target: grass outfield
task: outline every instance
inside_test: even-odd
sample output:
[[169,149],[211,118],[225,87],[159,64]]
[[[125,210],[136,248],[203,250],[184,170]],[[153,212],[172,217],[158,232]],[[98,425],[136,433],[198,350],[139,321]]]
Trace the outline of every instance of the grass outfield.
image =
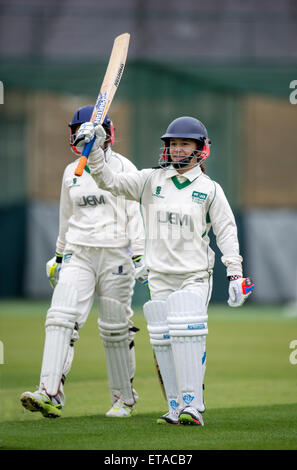
[[134,385],[140,397],[137,406],[137,415],[128,419],[111,419],[104,416],[110,405],[103,349],[98,335],[96,309],[93,309],[85,326],[80,332],[80,339],[75,348],[75,359],[65,387],[67,399],[62,418],[55,420],[45,419],[38,413],[24,412],[19,400],[20,393],[27,390],[34,391],[38,385],[44,338],[44,317],[49,302],[10,301],[0,303],[0,338],[4,345],[4,364],[0,366],[1,392],[0,449],[31,449],[178,450],[214,449],[227,450],[297,449],[297,366],[290,363],[290,343],[297,338],[297,318],[283,315],[281,308],[245,306],[234,310],[221,306],[212,306],[209,310],[209,333],[207,343],[207,363],[205,399],[207,408],[204,415],[205,427],[161,426],[155,424],[156,418],[167,410],[154,369],[151,349],[144,319],[140,311],[135,313],[134,324],[141,329],[136,338],[137,370]]

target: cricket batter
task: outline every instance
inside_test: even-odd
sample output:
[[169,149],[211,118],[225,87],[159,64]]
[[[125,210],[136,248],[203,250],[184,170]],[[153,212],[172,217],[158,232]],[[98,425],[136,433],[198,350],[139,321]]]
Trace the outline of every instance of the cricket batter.
[[[205,410],[203,395],[203,384],[206,365],[206,343],[208,314],[207,310],[212,291],[212,276],[214,264],[214,254],[209,245],[209,231],[211,226],[216,237],[216,242],[222,254],[222,261],[226,267],[226,274],[229,280],[229,307],[240,307],[255,288],[253,283],[242,275],[242,259],[240,255],[236,223],[230,206],[220,185],[206,176],[203,163],[210,154],[210,143],[205,126],[197,119],[186,116],[175,119],[161,138],[165,144],[158,169],[146,169],[132,173],[116,173],[106,163],[103,151],[98,147],[91,152],[89,159],[89,169],[98,186],[110,191],[116,196],[121,195],[140,203],[146,234],[145,264],[149,270],[148,281],[152,299],[144,305],[144,312],[148,325],[150,340],[158,362],[168,401],[169,411],[158,419],[157,423],[204,425],[202,414]],[[96,134],[96,140],[102,143],[105,139],[104,128],[89,123],[81,130],[87,143]]]
[[[45,341],[39,388],[36,392],[26,392],[21,395],[21,401],[24,407],[31,411],[40,411],[44,417],[59,417],[65,402],[63,386],[65,378],[71,367],[74,354],[74,343],[79,337],[78,332],[84,325],[94,302],[95,294],[99,296],[99,314],[98,327],[104,346],[112,407],[105,415],[109,417],[131,417],[138,396],[132,386],[135,369],[134,337],[137,330],[133,325],[131,303],[135,281],[136,270],[143,271],[141,259],[144,248],[144,238],[143,227],[138,203],[115,197],[110,192],[98,188],[87,166],[81,177],[75,177],[74,172],[78,161],[77,159],[66,167],[63,177],[60,202],[59,232],[56,245],[56,256],[47,263],[47,272],[50,283],[54,289],[50,308],[47,313],[45,328]],[[104,140],[97,139],[94,150],[101,153],[107,165],[113,173],[135,172],[136,168],[129,160],[111,149],[114,139],[114,129],[113,124],[107,115],[104,121]],[[75,142],[78,129],[91,119],[93,106],[84,106],[76,111],[70,124],[70,147],[78,158],[81,154],[84,142],[76,146]]]

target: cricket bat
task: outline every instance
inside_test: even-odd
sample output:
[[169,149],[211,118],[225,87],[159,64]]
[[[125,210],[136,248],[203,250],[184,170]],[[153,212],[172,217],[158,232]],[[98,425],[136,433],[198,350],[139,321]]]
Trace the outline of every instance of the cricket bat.
[[[111,54],[108,65],[92,115],[90,121],[95,125],[102,124],[110,106],[121,79],[125,65],[127,56],[130,38],[130,33],[123,33],[115,38]],[[85,145],[81,156],[75,171],[75,176],[81,176],[85,167],[89,155],[95,140],[95,136],[89,143]]]
[[157,373],[157,375],[161,389],[163,396],[165,399],[166,402],[167,400],[167,399],[164,385],[160,370],[155,353],[153,351],[154,363],[155,369]]

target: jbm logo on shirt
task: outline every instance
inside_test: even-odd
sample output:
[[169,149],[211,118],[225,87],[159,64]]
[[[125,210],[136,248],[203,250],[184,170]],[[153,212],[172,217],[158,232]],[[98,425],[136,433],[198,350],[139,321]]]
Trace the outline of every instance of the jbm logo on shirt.
[[91,195],[87,196],[83,196],[81,199],[79,204],[78,205],[82,207],[87,206],[96,206],[101,204],[105,204],[105,200],[103,195],[99,195],[101,196],[98,198],[94,195]]
[[192,201],[199,204],[203,204],[205,201],[207,197],[207,194],[201,192],[195,191],[193,191],[192,196]]
[[192,219],[190,215],[186,214],[183,215],[175,212],[158,211],[157,214],[157,221],[160,223],[165,224],[176,225],[182,227],[188,227],[192,233],[194,231],[194,227]]

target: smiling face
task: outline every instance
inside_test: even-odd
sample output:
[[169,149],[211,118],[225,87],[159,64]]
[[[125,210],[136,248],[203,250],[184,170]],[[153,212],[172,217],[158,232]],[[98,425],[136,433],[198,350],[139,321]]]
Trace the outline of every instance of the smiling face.
[[[198,149],[197,143],[195,140],[182,138],[170,138],[169,149],[169,153],[174,166],[177,167],[179,162],[181,163],[180,168],[176,168],[179,173],[183,173],[194,167],[197,162],[197,156],[192,154]],[[183,160],[186,160],[183,165]]]

